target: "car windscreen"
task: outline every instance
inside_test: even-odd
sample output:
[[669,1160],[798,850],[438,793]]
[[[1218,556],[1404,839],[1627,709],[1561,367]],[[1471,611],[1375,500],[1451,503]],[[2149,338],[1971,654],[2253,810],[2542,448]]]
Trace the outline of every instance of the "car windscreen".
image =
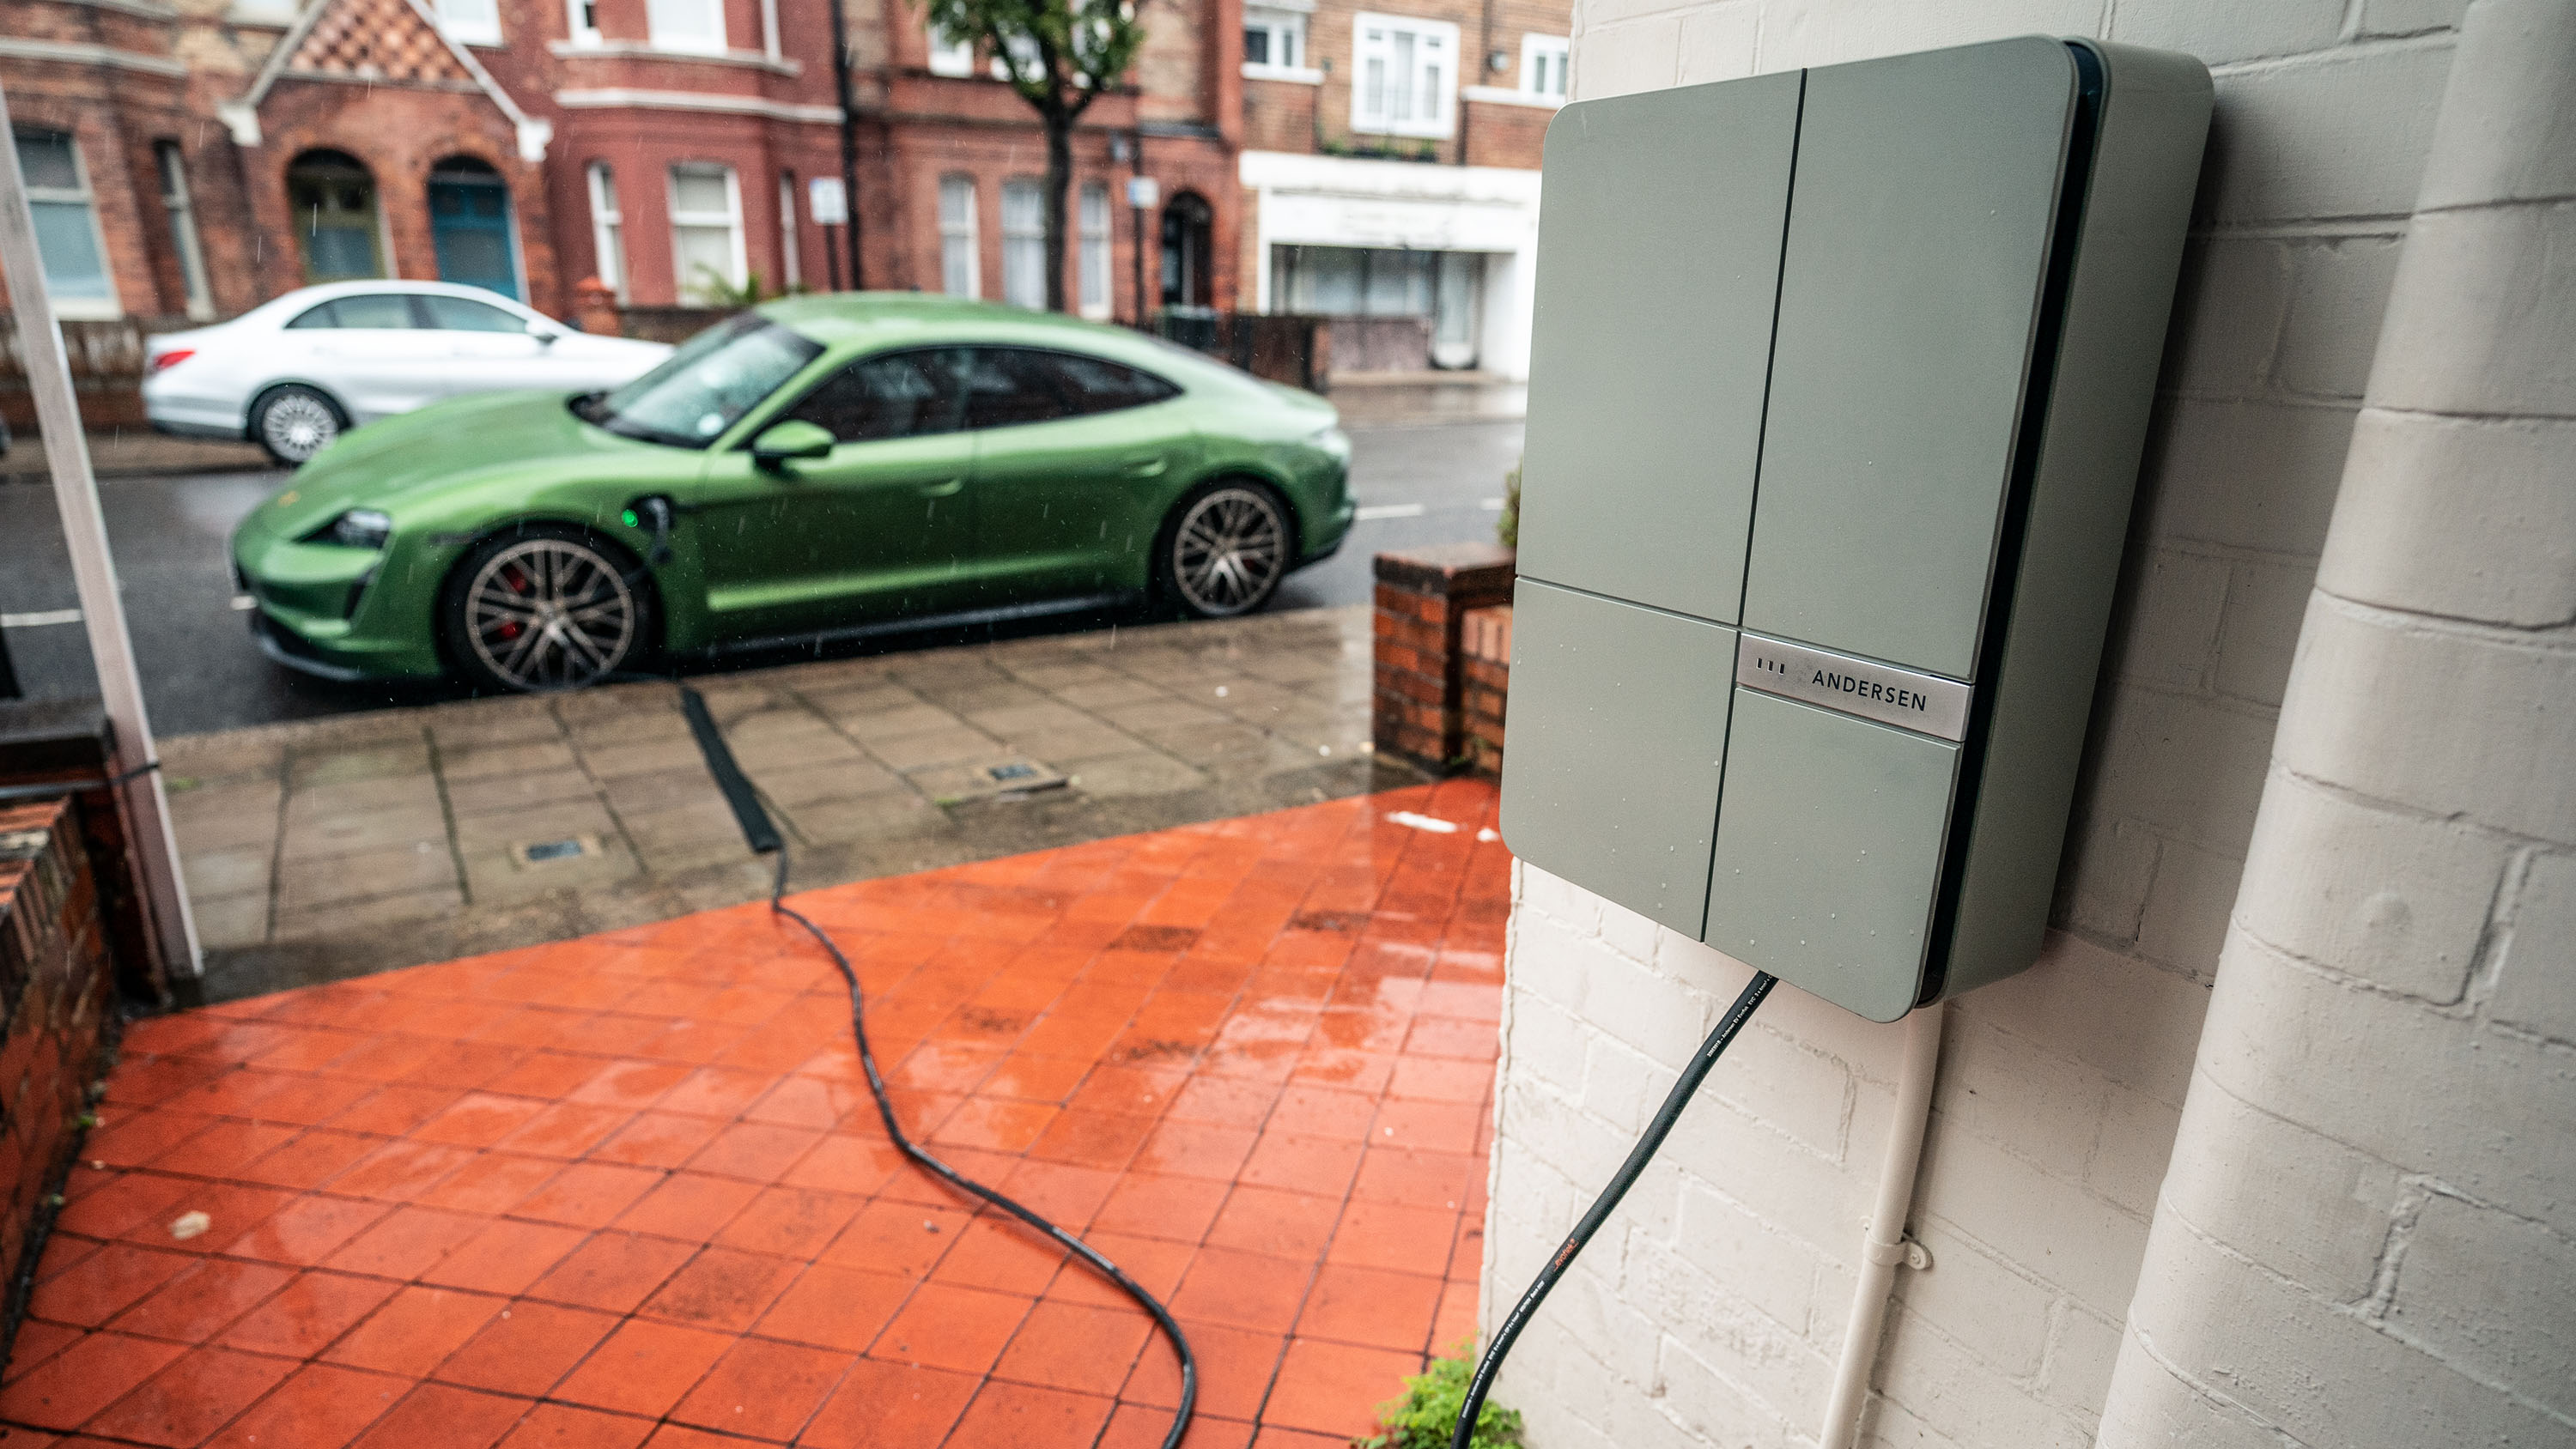
[[657,367],[614,391],[581,400],[576,406],[584,420],[625,436],[682,447],[705,448],[724,430],[790,379],[823,350],[820,344],[748,311],[694,336]]

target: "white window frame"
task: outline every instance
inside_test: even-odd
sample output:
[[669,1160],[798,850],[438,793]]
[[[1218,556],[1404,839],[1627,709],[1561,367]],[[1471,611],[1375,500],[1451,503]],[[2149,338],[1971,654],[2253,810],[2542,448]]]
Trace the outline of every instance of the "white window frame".
[[[725,0],[646,0],[650,44],[655,49],[701,54],[724,54],[729,50]],[[712,29],[683,27],[675,22],[683,18],[683,7],[696,10],[700,18],[712,20]]]
[[1567,99],[1570,93],[1570,38],[1530,33],[1523,36],[1521,60],[1521,90],[1530,95],[1560,101]]
[[[77,203],[85,209],[108,295],[103,298],[52,296],[54,313],[67,320],[110,320],[124,316],[118,293],[114,258],[108,249],[78,132],[46,126],[26,125],[17,128],[66,136],[74,165],[75,188],[56,188],[27,185],[24,193],[28,203]],[[14,147],[16,140],[14,132],[0,137]]]
[[181,271],[186,314],[193,320],[210,321],[215,314],[202,247],[194,216],[192,191],[186,174],[184,153],[178,142],[164,139],[153,142],[154,159],[161,186],[161,198],[171,229]]
[[594,160],[584,170],[591,211],[596,268],[600,280],[611,288],[621,305],[629,301],[629,284],[622,211],[615,195],[614,171],[609,162]]
[[[728,228],[730,247],[728,284],[740,288],[748,279],[748,265],[738,171],[724,163],[683,161],[670,163],[666,170],[669,219],[673,234],[674,271],[678,274],[682,249],[677,235],[681,227],[712,227],[720,224]],[[722,174],[728,207],[725,213],[683,211],[679,205],[679,178],[684,171],[701,175]],[[697,284],[686,274],[675,275],[676,291],[686,298]]]
[[[942,290],[945,295],[980,298],[980,248],[978,231],[979,187],[972,174],[952,173],[940,176],[938,183],[937,212],[941,241]],[[951,207],[952,199],[963,195],[963,208]]]
[[1311,65],[1308,15],[1300,9],[1268,4],[1246,4],[1242,17],[1245,32],[1262,31],[1268,36],[1268,58],[1258,62],[1246,58],[1241,70],[1247,78],[1301,80],[1321,76]]
[[1103,320],[1110,315],[1112,303],[1112,256],[1113,214],[1108,181],[1094,178],[1081,183],[1078,192],[1078,306],[1083,317]]
[[[435,0],[435,9],[441,26],[456,40],[471,45],[497,47],[504,44],[499,0]],[[451,8],[460,4],[478,4],[485,13],[463,18],[450,12]]]
[[779,284],[783,292],[801,284],[801,265],[798,242],[798,180],[794,171],[781,169],[778,183],[778,202],[780,233],[780,271]]
[[934,24],[926,31],[929,46],[927,68],[934,75],[962,78],[971,77],[975,74],[975,46],[972,39],[952,40]]
[[595,23],[599,0],[566,0],[566,15],[567,31],[570,42],[576,46],[595,47],[604,44],[604,36]]
[[1045,208],[1044,183],[1034,177],[1012,177],[1003,180],[1001,192],[1002,260],[1003,302],[1037,311],[1046,309]]
[[[1454,23],[1360,11],[1354,17],[1350,130],[1359,133],[1442,139],[1454,135],[1461,58],[1459,26]],[[1388,103],[1397,94],[1396,77],[1387,73],[1372,87],[1372,66],[1397,69],[1398,35],[1411,36],[1411,72],[1404,80],[1405,115],[1390,114]],[[1431,115],[1422,114],[1426,97]]]

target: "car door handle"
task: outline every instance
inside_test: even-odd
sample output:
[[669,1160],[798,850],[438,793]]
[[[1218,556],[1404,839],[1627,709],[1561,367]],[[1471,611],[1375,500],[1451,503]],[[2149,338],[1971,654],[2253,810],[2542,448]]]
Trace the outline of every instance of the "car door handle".
[[1127,476],[1138,478],[1149,478],[1161,475],[1168,468],[1168,460],[1161,457],[1129,459],[1126,465]]
[[964,481],[963,477],[952,477],[946,480],[920,485],[918,491],[922,496],[935,498],[954,495],[962,489]]

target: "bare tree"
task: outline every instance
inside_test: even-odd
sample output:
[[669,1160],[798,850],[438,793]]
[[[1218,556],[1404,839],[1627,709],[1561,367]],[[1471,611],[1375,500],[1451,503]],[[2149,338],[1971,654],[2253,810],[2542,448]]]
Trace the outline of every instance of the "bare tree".
[[930,27],[953,42],[971,42],[992,58],[1019,95],[1038,112],[1044,128],[1047,162],[1044,189],[1044,252],[1046,268],[1046,306],[1052,311],[1068,311],[1065,278],[1067,199],[1072,177],[1071,136],[1074,125],[1093,100],[1121,82],[1145,36],[1137,0],[923,0]]

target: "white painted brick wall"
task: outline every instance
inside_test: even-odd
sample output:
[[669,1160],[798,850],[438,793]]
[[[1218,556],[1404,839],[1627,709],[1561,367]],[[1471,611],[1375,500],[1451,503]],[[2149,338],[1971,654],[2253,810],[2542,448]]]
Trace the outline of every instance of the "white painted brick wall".
[[[2509,1239],[2576,1301],[2566,1252],[2576,1200],[2544,1166],[2517,1173],[2489,1119],[2529,1125],[2514,1097],[2563,1092],[2576,1042],[2576,853],[2533,852],[2527,833],[2576,809],[2576,708],[2544,720],[2557,755],[2445,749],[2461,699],[2568,696],[2576,649],[2507,635],[2576,616],[2576,505],[2563,424],[2498,430],[2459,486],[2527,526],[2468,543],[2426,526],[2424,498],[2394,487],[2344,506],[2426,534],[2425,554],[2356,554],[2338,600],[2309,603],[2448,77],[2461,0],[1577,0],[1574,83],[1581,99],[2032,32],[2095,35],[2200,54],[2217,80],[2215,125],[2052,933],[2039,967],[1954,1004],[1913,1227],[1937,1266],[1900,1280],[1863,1441],[1888,1446],[2089,1445],[2101,1431],[2143,1259],[2280,1343],[2343,1375],[2405,1375],[2413,1336],[2492,1376],[2575,1375],[2566,1336],[2488,1331],[2464,1283]],[[1900,1037],[1782,987],[1754,1020],[1651,1168],[1527,1335],[1496,1396],[1527,1414],[1534,1446],[1813,1445],[1888,1118]],[[1601,1183],[1746,968],[1526,865],[1518,869],[1484,1314],[1496,1322]],[[2260,1445],[2443,1442],[2442,1415],[2482,1412],[2474,1392],[2364,1384],[2349,1403],[2267,1422],[2213,1416],[2200,1392],[2143,1376],[2120,1400],[2126,1442]],[[2283,767],[2338,786],[2278,784],[2271,758],[2305,618],[2321,617],[2298,668],[2349,693],[2402,674],[2410,695],[2381,727],[2318,719]],[[2274,1010],[2320,1022],[2319,1061],[2283,1061],[2268,1041],[2215,1040],[2201,1067],[2230,1091],[2197,1088],[2193,1068],[2222,954]],[[2229,1141],[2279,1187],[2272,1199],[2184,1194],[2198,1228],[2171,1254],[2157,1196],[2177,1137]],[[2337,1035],[2478,1063],[2431,1101],[2400,1078],[2303,1097],[2300,1073],[2332,1065]],[[2390,664],[2385,611],[2467,599],[2498,627],[2418,628],[2420,651]],[[2310,1299],[2244,1280],[2246,1263],[2381,1303],[2376,1321],[2314,1322]],[[2244,923],[2265,945],[2228,934],[2260,807],[2268,839]],[[2400,1217],[2429,1251],[2390,1291],[2382,1250]],[[2571,1443],[2559,1406],[2532,1402],[2512,1443]],[[2459,1001],[2488,972],[2493,985],[2476,1021],[2425,1004]],[[2308,1115],[2294,1132],[2243,1102],[2279,1100]],[[2520,929],[2556,954],[2547,968],[2514,960]],[[2332,882],[2299,864],[2309,852],[2343,858]],[[2539,364],[2521,353],[2485,359],[2485,376]],[[2455,305],[2504,307],[2492,285]]]

